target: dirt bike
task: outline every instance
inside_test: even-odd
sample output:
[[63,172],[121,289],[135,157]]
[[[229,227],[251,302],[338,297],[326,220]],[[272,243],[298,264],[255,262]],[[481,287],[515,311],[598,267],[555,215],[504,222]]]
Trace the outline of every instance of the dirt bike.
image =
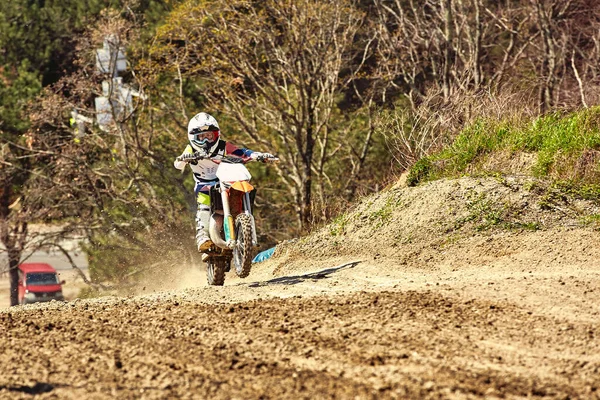
[[[235,267],[235,271],[238,276],[243,278],[248,276],[251,270],[253,257],[252,253],[258,245],[255,222],[252,213],[256,189],[249,183],[251,175],[245,166],[245,160],[241,158],[232,156],[224,156],[220,159],[212,159],[219,164],[216,173],[219,182],[209,190],[210,202],[209,236],[212,243],[209,249],[203,252],[202,259],[206,263],[207,271],[207,278],[209,285],[223,285],[225,280],[225,273],[229,271],[232,259]],[[192,161],[208,158],[205,153],[197,152],[192,154],[186,154],[177,159],[184,161]],[[255,160],[269,163],[278,162],[279,158],[270,155],[260,156]]]

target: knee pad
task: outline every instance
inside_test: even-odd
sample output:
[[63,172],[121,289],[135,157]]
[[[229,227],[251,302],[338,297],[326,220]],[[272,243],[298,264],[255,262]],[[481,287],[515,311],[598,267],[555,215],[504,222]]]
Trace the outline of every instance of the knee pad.
[[202,229],[207,231],[208,230],[210,214],[210,208],[206,206],[198,204],[198,208],[196,214],[196,219],[197,229]]

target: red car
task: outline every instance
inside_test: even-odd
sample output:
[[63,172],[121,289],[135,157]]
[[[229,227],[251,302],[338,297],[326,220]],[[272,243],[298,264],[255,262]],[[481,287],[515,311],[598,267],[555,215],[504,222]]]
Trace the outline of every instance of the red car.
[[19,304],[29,304],[37,302],[45,302],[53,300],[64,301],[64,297],[62,291],[62,285],[65,281],[59,281],[57,272],[51,265],[44,263],[23,263],[18,266],[19,273],[18,292]]

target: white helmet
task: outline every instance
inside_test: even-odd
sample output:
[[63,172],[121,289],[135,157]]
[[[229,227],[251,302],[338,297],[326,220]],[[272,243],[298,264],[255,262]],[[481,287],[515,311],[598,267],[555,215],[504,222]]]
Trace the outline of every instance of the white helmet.
[[218,142],[220,135],[220,131],[218,123],[214,117],[204,112],[200,112],[191,119],[188,125],[188,139],[192,147],[197,151],[204,151],[209,152]]

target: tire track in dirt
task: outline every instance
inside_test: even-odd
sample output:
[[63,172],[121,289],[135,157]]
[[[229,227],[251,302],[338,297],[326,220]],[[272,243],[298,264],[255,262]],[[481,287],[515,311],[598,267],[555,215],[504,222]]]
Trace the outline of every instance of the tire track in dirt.
[[597,397],[600,380],[599,324],[574,323],[532,314],[509,303],[461,299],[429,291],[403,292],[361,293],[330,298],[322,297],[257,300],[242,303],[214,305],[201,304],[196,296],[170,295],[162,299],[137,298],[84,301],[1,313],[0,365],[4,373],[0,378],[0,397],[29,398],[27,391],[46,390],[44,395],[65,398],[193,398],[204,397],[227,398],[410,398],[527,397]]

